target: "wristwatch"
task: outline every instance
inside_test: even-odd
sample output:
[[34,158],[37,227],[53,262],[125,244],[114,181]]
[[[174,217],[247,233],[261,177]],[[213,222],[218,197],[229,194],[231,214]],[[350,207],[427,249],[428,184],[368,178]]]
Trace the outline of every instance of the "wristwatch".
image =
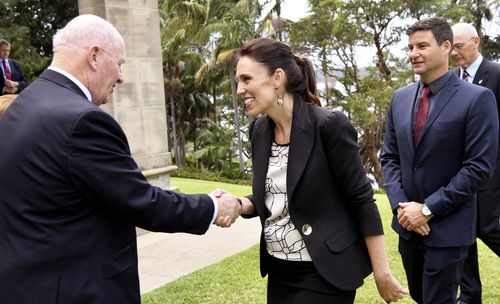
[[426,204],[423,204],[422,210],[421,210],[423,214],[424,215],[428,217],[432,217],[433,215],[431,211],[427,206]]

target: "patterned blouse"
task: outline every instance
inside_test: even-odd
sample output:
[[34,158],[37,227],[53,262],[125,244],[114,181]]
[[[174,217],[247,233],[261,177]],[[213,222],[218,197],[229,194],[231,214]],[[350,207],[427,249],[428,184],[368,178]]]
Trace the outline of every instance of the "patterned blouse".
[[264,236],[267,246],[267,250],[270,255],[276,258],[293,261],[312,261],[307,249],[304,240],[290,219],[286,189],[287,166],[288,162],[289,145],[278,145],[273,141],[271,149],[271,154],[265,184],[265,188],[266,196],[265,201],[267,209],[270,214],[266,220],[264,226]]

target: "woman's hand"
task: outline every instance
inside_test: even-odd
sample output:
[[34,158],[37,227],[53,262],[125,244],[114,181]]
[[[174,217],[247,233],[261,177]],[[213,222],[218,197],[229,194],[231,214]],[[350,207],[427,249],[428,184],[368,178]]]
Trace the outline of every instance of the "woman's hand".
[[403,298],[409,292],[404,288],[403,288],[397,280],[393,276],[390,272],[388,272],[375,278],[376,285],[380,296],[387,302],[385,303],[395,302]]

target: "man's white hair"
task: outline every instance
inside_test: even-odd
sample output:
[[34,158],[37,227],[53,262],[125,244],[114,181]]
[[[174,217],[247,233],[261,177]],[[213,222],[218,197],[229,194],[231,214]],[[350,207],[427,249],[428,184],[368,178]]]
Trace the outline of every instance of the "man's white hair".
[[62,46],[84,48],[94,45],[100,46],[107,51],[114,51],[124,47],[124,42],[122,37],[115,27],[103,18],[89,14],[85,14],[76,17],[69,22],[65,27],[57,31],[53,38],[53,48],[55,51],[58,46]]
[[472,37],[479,37],[479,36],[475,27],[470,24],[466,23],[458,23],[452,26],[452,30],[461,32],[467,34],[468,34]]

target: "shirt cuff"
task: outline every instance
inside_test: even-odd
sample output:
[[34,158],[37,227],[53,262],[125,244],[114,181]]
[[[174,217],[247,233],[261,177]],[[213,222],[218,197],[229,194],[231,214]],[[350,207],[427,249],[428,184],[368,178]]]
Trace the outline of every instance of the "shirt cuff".
[[212,194],[208,194],[212,200],[212,201],[214,205],[214,211],[212,219],[210,223],[210,225],[209,227],[213,224],[217,216],[218,210],[218,203],[216,198]]

